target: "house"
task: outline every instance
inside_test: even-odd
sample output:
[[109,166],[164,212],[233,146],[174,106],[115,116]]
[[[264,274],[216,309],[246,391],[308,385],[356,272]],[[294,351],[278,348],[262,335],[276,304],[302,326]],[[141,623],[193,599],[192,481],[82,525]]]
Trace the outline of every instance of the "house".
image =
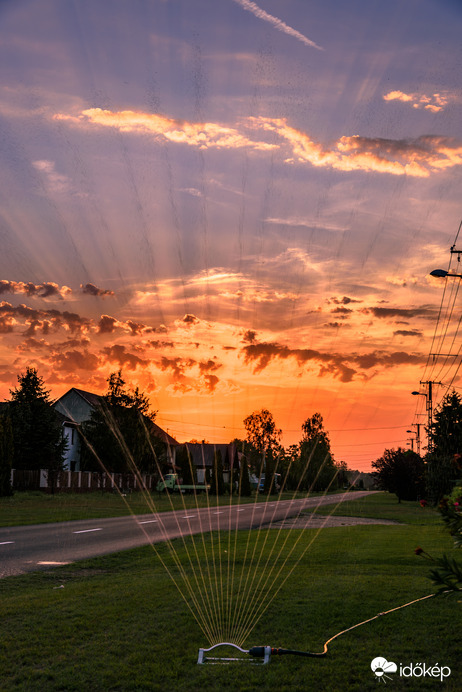
[[205,474],[207,469],[211,470],[214,464],[215,454],[220,453],[223,467],[225,482],[229,482],[231,475],[231,471],[239,463],[236,455],[237,451],[235,444],[231,443],[227,444],[213,444],[204,442],[202,443],[185,443],[197,473],[197,481],[202,484],[205,480]]
[[[90,419],[93,409],[102,404],[103,396],[77,388],[72,388],[62,396],[54,402],[54,407],[60,417],[67,442],[67,448],[64,466],[65,470],[80,471],[81,449],[81,442],[79,432],[80,425]],[[172,465],[174,464],[175,450],[179,444],[174,438],[153,422],[149,422],[152,432],[166,444],[168,457]]]

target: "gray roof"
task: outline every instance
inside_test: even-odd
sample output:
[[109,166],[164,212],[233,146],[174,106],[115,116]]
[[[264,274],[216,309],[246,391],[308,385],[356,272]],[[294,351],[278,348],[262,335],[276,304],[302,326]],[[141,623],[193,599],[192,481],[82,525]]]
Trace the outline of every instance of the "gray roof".
[[235,447],[234,443],[224,444],[196,443],[184,443],[191,455],[194,466],[201,468],[202,467],[212,467],[214,462],[214,457],[216,452],[220,451],[224,470],[229,468],[234,464]]

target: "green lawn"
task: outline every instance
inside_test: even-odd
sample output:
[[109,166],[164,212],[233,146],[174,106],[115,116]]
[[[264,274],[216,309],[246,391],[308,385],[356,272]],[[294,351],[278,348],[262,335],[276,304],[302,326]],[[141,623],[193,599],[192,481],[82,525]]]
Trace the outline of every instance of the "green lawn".
[[[212,506],[219,504],[230,504],[230,497],[226,495],[218,498],[212,495],[206,496],[205,494],[180,496],[176,493],[171,495],[135,492],[124,497],[116,493],[60,493],[53,495],[37,491],[31,492],[17,492],[11,497],[0,497],[0,526],[15,526],[95,518],[117,517],[126,515],[168,511],[185,508]],[[231,501],[243,503],[255,501],[255,496],[248,498],[232,498]],[[294,497],[294,493],[284,493],[280,499],[290,499]],[[256,495],[257,502],[264,502],[267,498],[262,495]],[[279,496],[270,496],[270,500],[276,500]],[[305,497],[307,493],[301,494],[297,497]]]
[[393,520],[408,524],[425,525],[432,524],[439,521],[440,516],[437,510],[430,506],[423,508],[416,502],[403,501],[399,504],[396,495],[384,492],[357,499],[352,495],[350,500],[337,506],[320,507],[315,513],[322,514],[333,514],[339,516]]
[[[209,644],[161,562],[165,563],[175,578],[179,572],[167,545],[161,544],[157,555],[148,547],[21,576],[2,579],[0,611],[0,689],[32,692],[61,690],[124,691],[267,690],[376,690],[379,682],[370,669],[371,660],[379,655],[402,665],[422,663],[451,667],[452,675],[443,683],[432,678],[406,679],[394,674],[388,682],[391,690],[457,690],[461,687],[460,638],[461,595],[436,597],[380,617],[333,640],[325,659],[274,657],[268,667],[241,664],[196,666],[198,649]],[[285,565],[267,586],[272,594],[282,586],[245,642],[246,646],[267,645],[321,652],[324,642],[338,632],[392,608],[433,592],[427,576],[430,563],[413,553],[418,544],[435,556],[452,551],[452,542],[435,512],[424,513],[418,505],[388,504],[389,496],[383,494],[389,517],[407,522],[396,526],[361,526],[314,530],[241,532],[230,545],[226,533],[173,542],[179,567],[193,584],[195,570],[214,554],[219,565],[226,566],[226,550],[231,544],[234,569],[229,584],[223,571],[224,594],[237,591],[239,582],[248,598],[244,613],[265,602],[265,590],[251,581],[254,572],[247,569],[246,556],[261,555],[256,574],[262,573],[273,545],[288,535],[288,547],[295,546]],[[380,512],[377,496],[360,502],[363,511]],[[220,603],[218,582],[210,585],[211,610]],[[267,564],[273,565],[275,552]]]

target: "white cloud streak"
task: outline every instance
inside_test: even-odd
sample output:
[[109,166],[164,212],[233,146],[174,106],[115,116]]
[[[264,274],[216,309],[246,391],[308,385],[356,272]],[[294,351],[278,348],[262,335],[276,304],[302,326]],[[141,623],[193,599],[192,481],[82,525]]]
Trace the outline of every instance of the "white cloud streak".
[[258,18],[268,22],[280,31],[301,41],[304,45],[315,48],[319,50],[325,50],[321,47],[296,30],[284,23],[283,21],[261,9],[258,5],[250,0],[233,0],[244,9],[250,12]]

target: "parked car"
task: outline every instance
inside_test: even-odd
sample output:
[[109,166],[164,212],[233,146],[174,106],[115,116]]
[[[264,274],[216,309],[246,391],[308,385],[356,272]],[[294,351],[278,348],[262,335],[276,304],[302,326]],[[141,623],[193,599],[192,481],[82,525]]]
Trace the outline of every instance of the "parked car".
[[[279,492],[279,491],[281,487],[281,474],[275,472],[274,477],[274,482],[275,490]],[[261,476],[258,490],[260,493],[264,491],[264,488],[266,476],[267,475],[263,474]]]

